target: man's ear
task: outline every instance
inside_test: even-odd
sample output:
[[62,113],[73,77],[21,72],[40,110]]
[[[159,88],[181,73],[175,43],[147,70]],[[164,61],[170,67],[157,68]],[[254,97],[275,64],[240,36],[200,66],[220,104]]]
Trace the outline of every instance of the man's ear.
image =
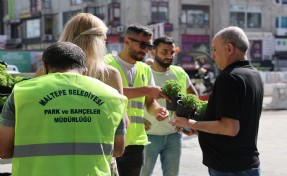
[[47,65],[45,65],[47,64],[43,62],[42,65],[42,70],[43,74],[48,74],[49,73],[49,69]]
[[225,46],[227,51],[229,54],[233,54],[235,49],[234,45],[230,43],[227,43],[229,44],[225,44],[227,45]]
[[152,48],[151,53],[152,56],[155,57],[156,51],[156,49],[154,48]]
[[130,42],[128,38],[129,37],[124,37],[124,44],[128,46],[129,46],[129,42]]
[[87,77],[88,71],[87,67],[85,67],[85,71],[83,71],[82,75],[86,75]]

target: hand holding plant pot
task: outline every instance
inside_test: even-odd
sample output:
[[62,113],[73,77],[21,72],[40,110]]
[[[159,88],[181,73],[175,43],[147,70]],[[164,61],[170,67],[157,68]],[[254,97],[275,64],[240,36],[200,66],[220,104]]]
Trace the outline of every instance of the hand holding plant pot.
[[179,94],[181,90],[181,86],[178,81],[174,80],[167,80],[162,86],[162,88],[163,92],[171,98],[172,102],[170,102],[166,100],[166,106],[167,110],[174,111],[176,111],[177,103],[177,102],[180,98],[180,94]]
[[[190,119],[194,117],[195,112],[202,115],[206,113],[205,112],[207,107],[207,101],[203,101],[199,99],[196,95],[192,94],[189,94],[185,96],[182,96],[180,100],[178,100],[178,103],[176,111],[176,115],[179,117],[184,117],[188,119]],[[184,134],[189,135],[196,133],[196,131],[183,127],[185,128],[179,128]]]

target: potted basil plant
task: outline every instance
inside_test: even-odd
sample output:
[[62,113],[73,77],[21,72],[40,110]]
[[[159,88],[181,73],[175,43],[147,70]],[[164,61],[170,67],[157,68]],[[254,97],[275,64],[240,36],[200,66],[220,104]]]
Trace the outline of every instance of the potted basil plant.
[[192,94],[188,94],[183,96],[182,96],[180,100],[177,101],[177,104],[176,115],[181,117],[185,117],[190,119],[191,118],[194,116],[195,112],[199,106],[200,102],[199,98],[196,95]]
[[196,110],[196,113],[200,115],[204,115],[206,111],[207,107],[208,101],[204,100],[199,100],[199,102],[198,106]]
[[172,111],[176,111],[177,103],[177,102],[180,98],[181,97],[180,93],[181,89],[181,86],[178,81],[174,80],[166,80],[162,86],[162,91],[168,96],[169,96],[172,101],[173,102],[168,102],[170,101],[166,100],[166,109]]

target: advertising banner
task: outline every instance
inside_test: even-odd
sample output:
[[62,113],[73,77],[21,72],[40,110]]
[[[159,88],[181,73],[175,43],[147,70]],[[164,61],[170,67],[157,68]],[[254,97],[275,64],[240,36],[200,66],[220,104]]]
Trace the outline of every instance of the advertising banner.
[[18,68],[20,72],[34,72],[40,67],[41,63],[42,55],[42,51],[1,51],[0,54],[0,60],[5,61],[7,64],[12,65],[16,65]]

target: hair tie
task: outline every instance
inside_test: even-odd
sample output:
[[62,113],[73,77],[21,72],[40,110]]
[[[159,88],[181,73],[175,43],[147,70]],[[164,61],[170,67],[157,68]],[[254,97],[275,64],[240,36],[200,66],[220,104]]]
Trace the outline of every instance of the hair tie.
[[93,28],[89,29],[83,32],[79,35],[73,39],[73,42],[81,36],[84,35],[93,35],[102,36],[102,32],[101,34],[98,30],[100,28]]

